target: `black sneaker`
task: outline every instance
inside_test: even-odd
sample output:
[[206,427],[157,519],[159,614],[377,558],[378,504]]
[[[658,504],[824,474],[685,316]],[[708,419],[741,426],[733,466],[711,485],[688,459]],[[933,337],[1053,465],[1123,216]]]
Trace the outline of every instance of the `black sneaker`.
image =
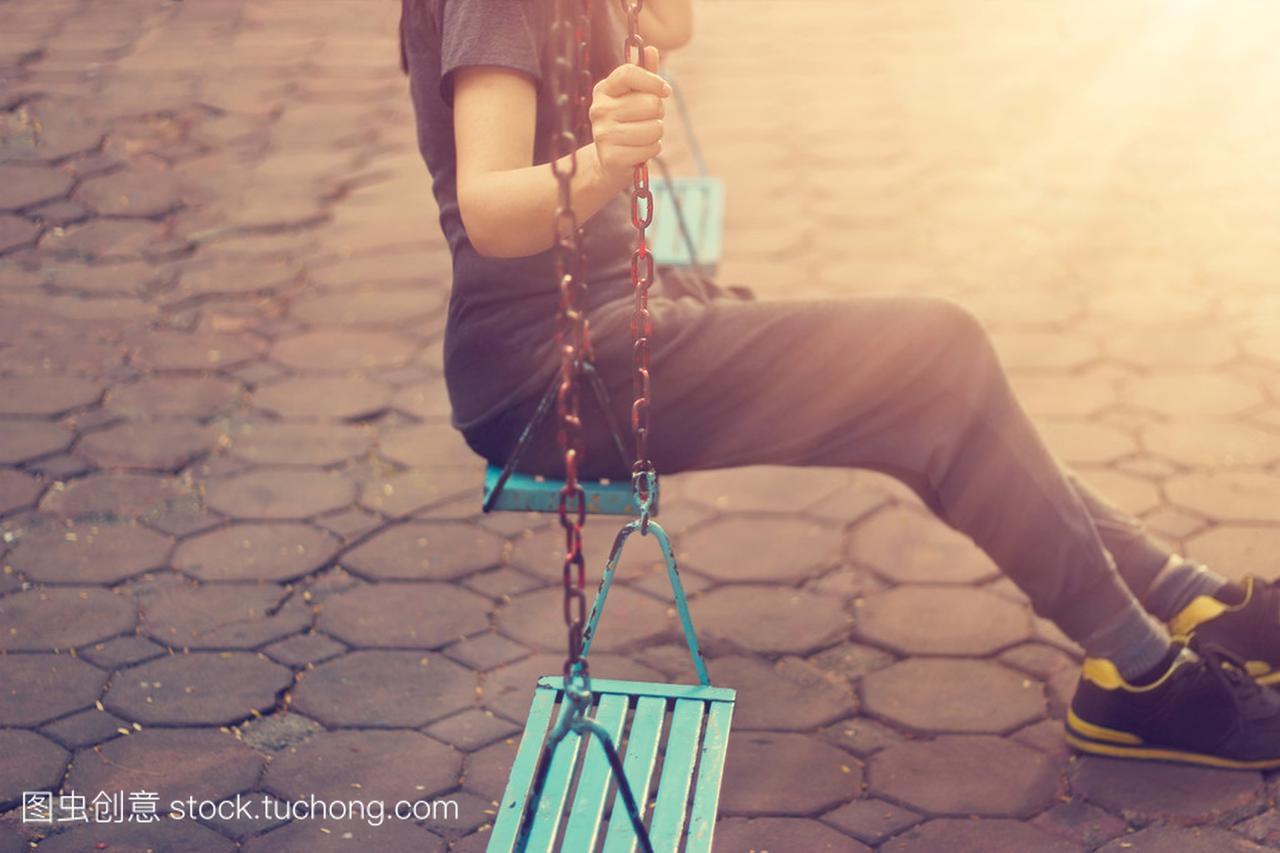
[[1169,622],[1170,633],[1189,638],[1193,649],[1207,644],[1220,647],[1243,661],[1248,672],[1262,684],[1280,683],[1280,587],[1250,576],[1243,584],[1243,600],[1236,604],[1229,604],[1213,596],[1199,596]]
[[1256,683],[1233,656],[1212,646],[1203,646],[1198,655],[1186,648],[1154,683],[1138,686],[1127,683],[1111,662],[1094,658],[1085,660],[1080,681],[1068,712],[1066,739],[1081,752],[1117,757],[1183,762],[1224,768],[1261,769],[1280,767],[1280,691]]

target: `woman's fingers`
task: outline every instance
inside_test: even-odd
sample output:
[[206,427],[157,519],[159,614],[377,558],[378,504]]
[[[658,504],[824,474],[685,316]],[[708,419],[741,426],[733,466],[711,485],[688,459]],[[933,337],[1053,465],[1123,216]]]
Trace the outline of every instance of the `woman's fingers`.
[[611,114],[614,119],[621,122],[643,121],[663,118],[665,114],[665,103],[663,99],[654,95],[643,93],[632,93],[616,99]]
[[632,92],[642,92],[666,98],[671,92],[670,85],[653,71],[645,69],[633,64],[623,64],[614,69],[599,85],[599,91],[608,96],[617,98]]
[[661,141],[663,134],[663,123],[659,118],[645,121],[623,122],[612,124],[603,130],[596,141],[624,147],[633,147],[648,146]]

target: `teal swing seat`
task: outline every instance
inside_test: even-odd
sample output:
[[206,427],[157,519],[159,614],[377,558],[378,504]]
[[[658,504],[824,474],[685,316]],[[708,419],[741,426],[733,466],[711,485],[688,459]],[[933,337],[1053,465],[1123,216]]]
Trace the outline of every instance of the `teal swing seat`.
[[[622,757],[622,768],[653,850],[707,853],[711,850],[736,690],[711,686],[668,537],[655,520],[646,524],[662,550],[677,611],[699,683],[693,686],[592,678],[590,717]],[[511,850],[629,853],[637,848],[637,833],[617,791],[610,797],[614,774],[602,746],[591,747],[591,739],[571,731],[557,743],[522,846],[518,844],[540,757],[557,721],[568,712],[563,676],[540,677],[487,849],[491,853]],[[616,538],[584,631],[583,656],[589,652],[626,540],[644,523],[637,519],[624,526]],[[651,812],[645,817],[659,756],[662,760]]]
[[[502,467],[490,463],[486,469],[484,485],[485,506],[490,510],[552,513],[557,512],[563,481],[512,471],[499,490],[504,471]],[[585,492],[588,514],[621,516],[635,514],[631,483],[621,481],[585,481],[581,482]]]

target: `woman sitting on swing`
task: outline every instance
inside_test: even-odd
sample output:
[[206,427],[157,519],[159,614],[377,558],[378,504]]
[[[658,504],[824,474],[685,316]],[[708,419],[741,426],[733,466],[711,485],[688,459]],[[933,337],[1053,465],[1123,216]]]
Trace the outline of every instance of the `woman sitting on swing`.
[[[1252,577],[1240,586],[1157,546],[1137,521],[1111,506],[1060,467],[1017,402],[982,324],[960,306],[940,299],[896,296],[800,301],[744,300],[698,276],[664,271],[653,290],[653,420],[662,426],[650,439],[650,457],[662,473],[758,464],[863,467],[890,474],[910,486],[942,520],[972,538],[1029,597],[1036,612],[1052,620],[1089,655],[1066,721],[1069,742],[1087,752],[1245,768],[1280,766],[1280,692],[1262,685],[1280,669],[1280,589]],[[402,0],[401,47],[416,113],[420,148],[428,166],[454,263],[444,364],[455,424],[477,452],[500,465],[507,459],[559,362],[552,342],[559,297],[551,262],[557,189],[546,148],[555,113],[548,91],[552,3],[539,0]],[[658,50],[681,47],[692,35],[692,0],[647,0],[640,18],[645,67],[623,63],[624,32],[618,0],[593,3],[591,139],[581,139],[571,197],[584,233],[588,289],[585,307],[595,340],[594,364],[611,392],[620,423],[630,417],[631,214],[626,194],[635,166],[660,153],[668,85],[657,73]],[[625,477],[601,412],[585,407],[586,476]],[[555,477],[563,474],[553,423],[534,434],[523,470]]]

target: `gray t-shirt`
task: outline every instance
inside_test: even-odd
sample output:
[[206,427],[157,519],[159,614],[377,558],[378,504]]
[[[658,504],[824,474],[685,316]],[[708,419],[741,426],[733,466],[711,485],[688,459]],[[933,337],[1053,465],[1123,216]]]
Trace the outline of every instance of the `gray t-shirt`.
[[[453,71],[470,66],[500,66],[528,74],[538,86],[537,132],[533,163],[548,163],[548,137],[556,122],[549,92],[551,0],[404,0],[402,40],[417,123],[419,147],[431,175],[442,227],[453,256],[453,280],[444,345],[445,372],[456,426],[464,431],[478,426],[510,407],[543,391],[556,367],[553,340],[559,298],[551,251],[520,259],[486,259],[472,248],[457,205],[456,160],[452,106]],[[585,225],[589,311],[615,300],[630,297],[629,272],[632,235],[628,199],[622,193]],[[600,79],[620,63],[624,34],[611,2],[596,2],[591,51],[594,78]]]

